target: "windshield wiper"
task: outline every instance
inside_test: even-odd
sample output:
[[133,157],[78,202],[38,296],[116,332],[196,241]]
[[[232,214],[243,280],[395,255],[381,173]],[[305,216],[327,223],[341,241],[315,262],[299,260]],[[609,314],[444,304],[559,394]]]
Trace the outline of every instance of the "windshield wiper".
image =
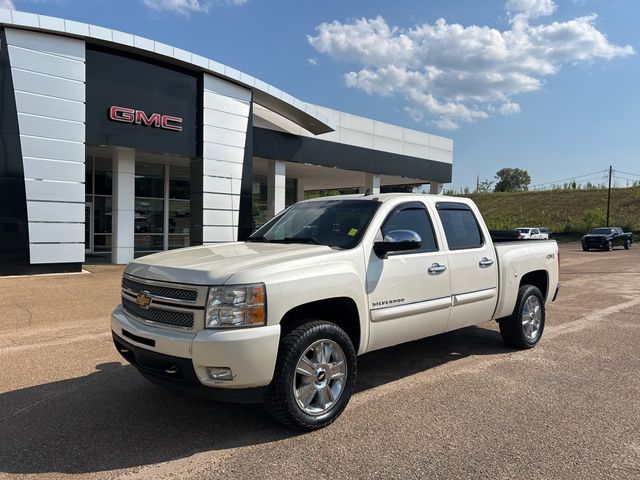
[[286,237],[281,240],[281,242],[286,243],[305,243],[318,244],[318,242],[314,239],[310,237]]
[[270,243],[270,240],[267,239],[263,236],[251,236],[245,241],[252,242],[259,242]]

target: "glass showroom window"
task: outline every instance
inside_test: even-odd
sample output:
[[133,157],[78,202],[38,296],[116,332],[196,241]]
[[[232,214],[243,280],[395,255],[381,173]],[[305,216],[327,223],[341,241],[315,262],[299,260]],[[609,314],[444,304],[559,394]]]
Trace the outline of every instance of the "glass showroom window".
[[168,249],[190,247],[190,185],[189,167],[184,167],[169,165],[169,191],[168,210],[169,214],[168,223]]
[[141,254],[162,251],[164,246],[164,167],[161,163],[141,162],[136,162],[135,169],[135,200],[134,231],[135,236],[134,245],[134,251]]
[[90,156],[85,158],[85,168],[86,172],[85,185],[86,194],[85,202],[92,214],[86,225],[86,239],[90,239],[93,234],[93,246],[86,245],[87,250],[97,253],[110,253],[112,248],[112,159]]

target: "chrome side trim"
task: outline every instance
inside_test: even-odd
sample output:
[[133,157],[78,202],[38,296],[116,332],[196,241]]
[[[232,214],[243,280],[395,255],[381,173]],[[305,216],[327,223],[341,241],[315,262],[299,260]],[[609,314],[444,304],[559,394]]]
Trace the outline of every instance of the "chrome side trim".
[[479,301],[490,299],[495,297],[497,293],[497,288],[493,287],[494,288],[485,289],[477,291],[459,294],[454,294],[452,297],[452,306],[462,305]]
[[451,307],[451,297],[449,296],[434,299],[396,306],[387,307],[371,310],[371,322],[377,322],[384,321],[406,316],[422,314]]

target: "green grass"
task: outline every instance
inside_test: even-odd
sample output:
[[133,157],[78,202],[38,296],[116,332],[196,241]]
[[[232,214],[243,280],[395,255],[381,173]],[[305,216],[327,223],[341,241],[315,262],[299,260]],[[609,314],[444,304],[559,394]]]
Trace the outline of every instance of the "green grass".
[[[569,234],[582,234],[594,227],[606,225],[607,189],[593,189],[591,190],[558,190],[519,192],[471,194],[467,196],[476,202],[490,229],[510,229],[522,226],[530,226],[549,227],[554,233]],[[609,226],[619,226],[628,231],[640,231],[640,187],[612,189]]]

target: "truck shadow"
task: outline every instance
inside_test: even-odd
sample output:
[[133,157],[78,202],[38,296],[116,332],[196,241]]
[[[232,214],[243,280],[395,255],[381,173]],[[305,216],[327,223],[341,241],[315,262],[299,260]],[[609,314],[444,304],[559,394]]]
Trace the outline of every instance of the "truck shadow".
[[[110,471],[159,463],[190,456],[200,452],[220,450],[275,441],[297,435],[271,421],[261,405],[242,405],[215,403],[163,389],[144,380],[133,367],[115,362],[96,366],[96,371],[86,376],[21,389],[0,394],[0,473],[29,474],[79,474]],[[468,356],[504,353],[510,350],[502,344],[497,332],[484,328],[473,327],[379,351],[361,357],[357,393]]]

